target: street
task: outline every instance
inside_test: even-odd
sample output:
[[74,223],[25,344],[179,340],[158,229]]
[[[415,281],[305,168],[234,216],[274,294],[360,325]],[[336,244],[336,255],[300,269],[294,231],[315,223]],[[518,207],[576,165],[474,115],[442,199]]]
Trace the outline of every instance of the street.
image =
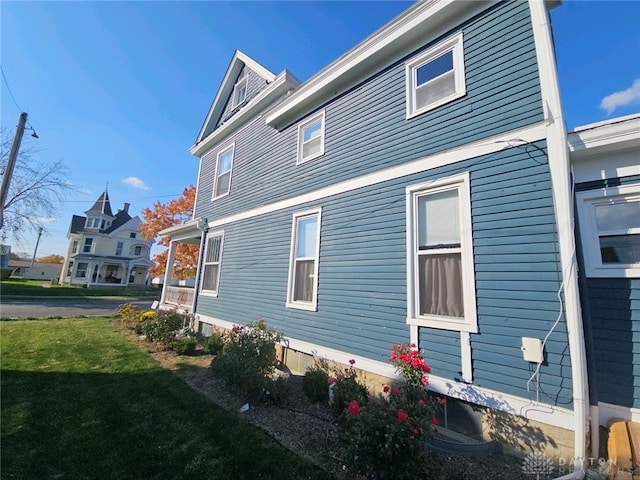
[[54,300],[39,298],[41,299],[3,301],[0,305],[0,318],[8,318],[12,319],[27,318],[94,316],[111,316],[117,314],[118,306],[124,303],[131,303],[143,310],[150,309],[153,298],[142,300],[136,298],[126,299],[110,299],[76,298],[58,299]]

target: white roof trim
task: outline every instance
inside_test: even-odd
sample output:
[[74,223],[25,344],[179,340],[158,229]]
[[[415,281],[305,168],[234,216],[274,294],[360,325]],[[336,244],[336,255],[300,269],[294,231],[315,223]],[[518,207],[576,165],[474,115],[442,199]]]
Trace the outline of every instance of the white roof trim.
[[193,219],[177,225],[172,226],[158,232],[158,236],[167,236],[172,237],[183,236],[191,234],[196,234],[199,236],[203,228],[206,227],[206,221],[200,217],[199,218]]
[[380,69],[383,62],[398,55],[407,53],[407,47],[418,44],[425,44],[443,34],[450,28],[453,20],[457,23],[462,19],[472,16],[494,4],[497,0],[478,0],[474,2],[468,2],[453,0],[425,0],[414,5],[308,80],[291,96],[266,115],[266,123],[275,128],[282,128],[303,114],[314,105],[318,105],[335,96],[337,92],[355,80],[362,79],[364,74],[373,69]]
[[266,83],[272,83],[277,76],[239,50],[236,50],[231,60],[221,84],[199,133],[196,142],[199,142],[207,127],[212,119],[222,114],[225,102],[233,90],[236,78],[243,66],[246,66],[265,79]]
[[570,152],[573,154],[585,153],[587,150],[607,148],[607,150],[613,150],[631,148],[640,146],[640,113],[628,116],[615,118],[605,121],[578,127],[568,133],[568,144]]
[[300,85],[300,81],[289,72],[285,70],[276,77],[272,83],[255,97],[249,101],[247,105],[203,139],[199,138],[198,142],[191,147],[190,151],[193,155],[202,156],[217,143],[225,139],[233,132],[237,130],[241,127],[255,115],[261,112],[274,101],[284,94]]

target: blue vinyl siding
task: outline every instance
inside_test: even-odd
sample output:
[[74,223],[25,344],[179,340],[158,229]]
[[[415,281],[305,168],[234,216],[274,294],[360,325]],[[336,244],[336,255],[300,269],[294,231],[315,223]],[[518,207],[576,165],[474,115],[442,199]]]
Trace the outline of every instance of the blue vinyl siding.
[[[543,120],[543,115],[535,52],[526,2],[512,2],[498,5],[451,33],[463,30],[467,96],[409,120],[405,119],[405,61],[425,50],[429,45],[418,48],[411,55],[369,78],[325,106],[325,155],[296,166],[297,125],[307,117],[278,132],[266,124],[261,116],[222,142],[203,158],[196,209],[197,215],[211,219],[233,214],[274,201],[295,196],[345,180],[505,132]],[[232,140],[236,142],[231,195],[211,202],[216,153]]]
[[[470,171],[479,334],[471,334],[474,384],[520,396],[535,398],[534,386],[529,393],[526,387],[534,368],[522,359],[521,336],[543,338],[553,328],[560,310],[557,293],[560,286],[559,257],[551,201],[533,202],[531,196],[551,196],[549,174],[540,172],[546,164],[543,142],[533,153],[520,149],[512,149],[392,180],[226,225],[219,298],[200,297],[198,313],[229,321],[245,323],[262,317],[292,338],[386,362],[391,344],[408,342],[409,331],[406,321],[406,230],[405,187],[466,171]],[[285,308],[290,247],[292,213],[322,206],[318,301],[318,312],[310,312]],[[571,376],[565,323],[563,315],[546,344],[547,363],[541,367],[540,400],[570,408]],[[434,374],[456,381],[460,376],[460,333],[421,327],[419,334]],[[518,178],[521,188],[508,187],[509,195],[501,196],[487,188],[487,172],[496,172],[496,165],[517,165],[514,170],[500,175],[506,184],[515,185]],[[501,203],[506,213],[501,219],[512,226],[492,226],[486,219]],[[535,218],[530,227],[523,227],[518,218]],[[538,178],[534,190],[526,181],[532,174]],[[494,190],[502,190],[502,182],[493,182]]]
[[593,341],[597,383],[597,392],[599,401],[627,407],[640,408],[640,279],[591,278],[586,281]]

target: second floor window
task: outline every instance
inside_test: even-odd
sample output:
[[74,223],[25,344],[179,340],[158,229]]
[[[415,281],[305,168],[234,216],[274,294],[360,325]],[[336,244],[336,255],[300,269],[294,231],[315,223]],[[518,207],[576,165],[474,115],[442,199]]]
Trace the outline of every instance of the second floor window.
[[118,256],[122,255],[123,246],[123,242],[117,242],[116,251],[115,253],[117,257]]
[[78,249],[78,241],[75,241],[74,239],[72,246],[72,253],[77,253]]
[[217,155],[216,171],[213,194],[213,199],[228,194],[230,189],[234,151],[234,145],[231,146]]
[[86,238],[83,247],[83,253],[90,253],[92,252],[93,240],[92,238]]
[[324,154],[325,120],[324,110],[303,123],[298,128],[298,146],[297,163],[299,164],[320,156]]
[[462,32],[437,44],[413,59],[406,64],[406,84],[407,118],[418,115],[465,95],[466,89],[464,66],[463,39]]
[[135,246],[134,251],[134,255],[138,256],[141,255],[142,249],[142,247],[140,246]]

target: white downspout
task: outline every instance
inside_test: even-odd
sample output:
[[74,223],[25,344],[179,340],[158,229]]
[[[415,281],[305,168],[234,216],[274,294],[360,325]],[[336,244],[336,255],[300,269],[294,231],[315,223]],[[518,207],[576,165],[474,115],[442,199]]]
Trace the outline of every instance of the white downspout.
[[587,456],[587,427],[589,419],[588,392],[585,346],[578,287],[573,214],[573,204],[567,134],[561,104],[551,27],[547,10],[543,0],[529,0],[533,32],[540,78],[542,98],[546,123],[548,156],[555,210],[558,233],[565,299],[565,308],[572,375],[574,422],[574,472],[559,478],[563,480],[582,479],[585,475],[584,460]]

